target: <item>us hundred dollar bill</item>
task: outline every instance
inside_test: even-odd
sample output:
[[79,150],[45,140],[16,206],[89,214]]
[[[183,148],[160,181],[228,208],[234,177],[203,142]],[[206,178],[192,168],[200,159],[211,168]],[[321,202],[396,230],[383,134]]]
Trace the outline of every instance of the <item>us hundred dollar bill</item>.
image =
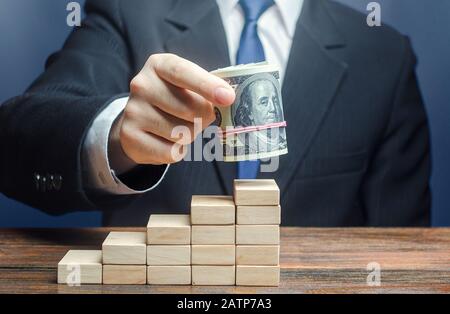
[[233,105],[225,108],[221,107],[216,107],[216,125],[220,127],[219,137],[223,148],[224,161],[231,162],[270,158],[288,153],[286,134],[286,123],[284,117],[280,83],[279,69],[274,65],[265,62],[228,67],[211,72],[229,83],[234,89],[236,93],[236,99]]

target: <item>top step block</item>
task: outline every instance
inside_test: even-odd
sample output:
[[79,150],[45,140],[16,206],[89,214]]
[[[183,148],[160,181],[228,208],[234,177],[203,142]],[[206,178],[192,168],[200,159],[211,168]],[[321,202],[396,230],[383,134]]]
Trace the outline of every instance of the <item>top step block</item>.
[[190,215],[181,215],[177,214],[167,215],[161,214],[159,215],[151,215],[147,227],[147,244],[152,245],[173,245],[190,244],[191,240],[191,234]]
[[191,203],[191,221],[192,225],[231,225],[235,224],[236,216],[236,211],[234,202],[232,196],[199,195],[193,195]]
[[274,179],[262,179],[256,180],[238,179],[234,181],[234,201],[236,205],[258,205],[263,206],[268,205],[280,205],[280,190]]

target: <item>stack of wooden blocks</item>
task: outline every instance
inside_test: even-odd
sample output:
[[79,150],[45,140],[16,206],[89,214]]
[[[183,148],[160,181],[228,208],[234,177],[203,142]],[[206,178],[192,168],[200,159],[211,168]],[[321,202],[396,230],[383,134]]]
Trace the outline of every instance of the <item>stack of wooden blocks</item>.
[[146,254],[147,250],[145,233],[141,232],[111,232],[104,241],[102,246],[103,268],[103,284],[146,284]]
[[237,220],[236,231],[236,284],[249,286],[253,285],[260,286],[278,286],[280,274],[279,257],[280,232],[279,227],[281,218],[280,195],[279,189],[274,180],[235,180],[234,187],[234,201],[236,205]]
[[71,265],[79,267],[80,276],[78,280],[80,284],[133,284],[170,285],[232,285],[255,286],[278,286],[280,278],[279,253],[279,226],[281,218],[280,197],[279,189],[274,180],[234,180],[234,196],[192,196],[191,215],[151,215],[147,227],[147,232],[111,232],[103,243],[101,251],[88,251],[70,250],[58,264],[58,283],[67,283],[70,273],[74,271]]
[[235,220],[236,214],[235,205],[231,196],[193,196],[191,204],[192,244],[192,285],[235,285],[235,275],[236,271],[235,266]]

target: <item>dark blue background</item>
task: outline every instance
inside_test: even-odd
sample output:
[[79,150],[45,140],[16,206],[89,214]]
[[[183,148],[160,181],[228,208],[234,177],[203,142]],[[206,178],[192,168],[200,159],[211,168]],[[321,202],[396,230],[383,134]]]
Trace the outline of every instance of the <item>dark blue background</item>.
[[[382,7],[382,21],[394,26],[401,32],[410,36],[419,59],[418,71],[419,81],[424,97],[431,125],[433,156],[433,175],[432,179],[433,199],[433,224],[437,226],[450,226],[450,68],[450,0],[378,0]],[[69,0],[41,0],[37,1],[21,0],[2,0],[0,6],[0,72],[1,76],[0,93],[0,103],[13,96],[21,93],[43,69],[46,57],[61,46],[66,36],[71,30],[66,23],[66,6]],[[101,213],[80,213],[70,214],[60,217],[51,217],[33,209],[0,196],[0,227],[14,227],[43,226],[51,227],[66,226],[95,226],[101,223]],[[364,12],[369,0],[339,0],[354,7]]]

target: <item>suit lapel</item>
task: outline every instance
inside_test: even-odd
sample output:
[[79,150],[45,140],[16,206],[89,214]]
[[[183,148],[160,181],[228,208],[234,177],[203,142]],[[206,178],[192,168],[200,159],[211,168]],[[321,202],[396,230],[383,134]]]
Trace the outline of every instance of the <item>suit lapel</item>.
[[[172,52],[198,64],[209,71],[219,68],[229,66],[230,62],[226,37],[219,10],[215,1],[211,0],[179,0],[176,4],[173,11],[166,17],[166,22],[172,25],[175,29],[174,35],[167,40],[165,44],[165,51]],[[231,194],[232,181],[235,175],[235,163],[214,162],[214,167],[220,180],[222,189],[224,194]]]
[[198,64],[209,71],[222,67],[229,66],[230,62],[230,58],[228,52],[226,37],[219,10],[215,1],[203,0],[192,0],[188,1],[182,0],[178,0],[172,12],[166,18],[166,22],[176,28],[174,35],[169,38],[165,44],[165,49],[170,52],[175,53],[193,62]]
[[[297,25],[283,86],[283,103],[287,125],[288,155],[281,156],[279,170],[275,175],[282,191],[286,191],[290,181],[307,154],[310,147],[331,105],[346,72],[347,65],[333,57],[331,50],[341,48],[345,46],[343,37],[338,33],[337,28],[327,11],[326,2],[321,0],[305,0],[303,9]],[[261,173],[261,178],[273,177],[275,174]]]

